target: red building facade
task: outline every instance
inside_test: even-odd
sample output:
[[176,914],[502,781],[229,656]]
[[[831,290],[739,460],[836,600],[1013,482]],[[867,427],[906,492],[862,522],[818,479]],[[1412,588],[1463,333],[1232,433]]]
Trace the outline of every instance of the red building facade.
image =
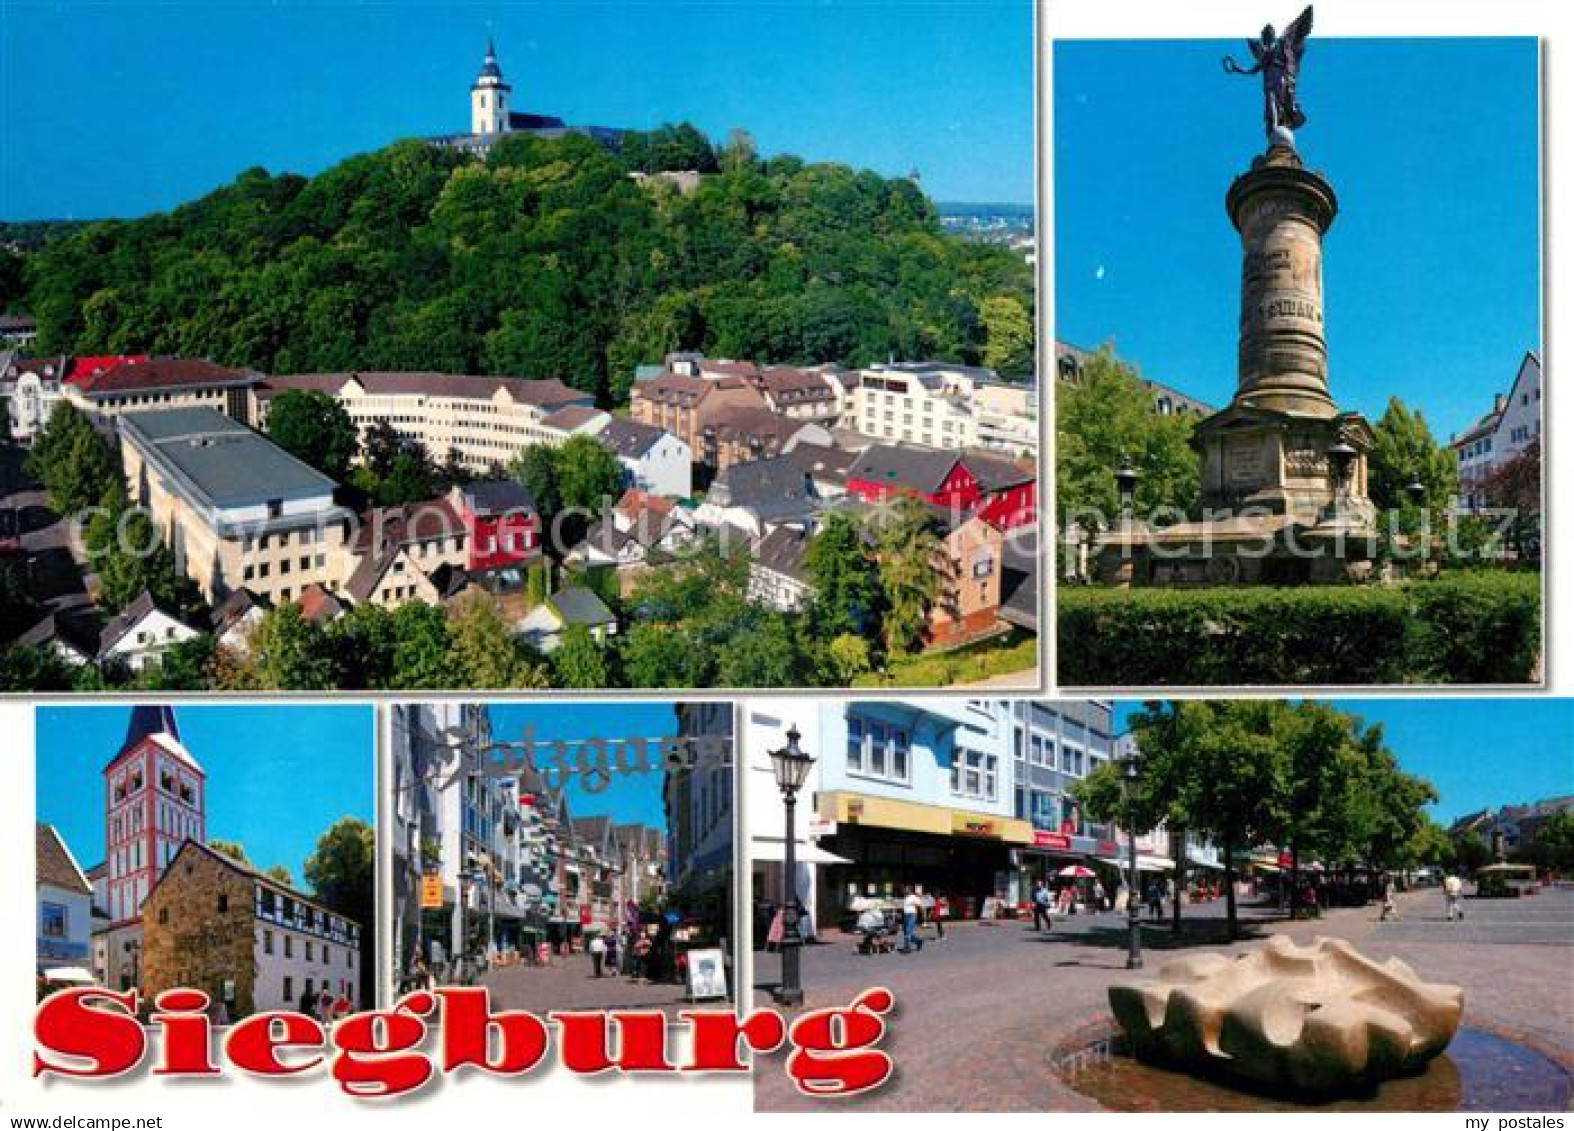
[[465,527],[468,549],[467,570],[482,571],[521,565],[539,556],[541,537],[540,521],[528,492],[520,484],[504,481],[482,481],[454,489],[454,501]]
[[974,513],[1003,532],[1036,522],[1036,477],[1030,472],[1002,459],[878,445],[863,452],[848,471],[847,488],[850,494],[867,502],[877,502],[905,493],[960,516]]
[[167,706],[135,706],[122,748],[104,769],[106,829],[107,902],[112,926],[137,921],[149,892],[186,839],[205,843],[205,773],[181,743],[172,708]]

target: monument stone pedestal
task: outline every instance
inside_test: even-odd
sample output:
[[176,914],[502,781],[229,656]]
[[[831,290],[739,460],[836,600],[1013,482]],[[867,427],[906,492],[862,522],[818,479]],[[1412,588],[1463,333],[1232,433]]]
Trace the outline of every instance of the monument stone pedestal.
[[1229,188],[1225,204],[1242,243],[1237,389],[1230,406],[1198,423],[1191,440],[1201,459],[1202,519],[1152,531],[1115,528],[1095,545],[1097,579],[1115,585],[1258,583],[1343,580],[1367,575],[1376,546],[1375,511],[1367,496],[1367,458],[1374,433],[1361,414],[1340,411],[1328,393],[1321,243],[1337,212],[1337,199],[1327,179],[1305,167],[1293,147],[1276,140]]

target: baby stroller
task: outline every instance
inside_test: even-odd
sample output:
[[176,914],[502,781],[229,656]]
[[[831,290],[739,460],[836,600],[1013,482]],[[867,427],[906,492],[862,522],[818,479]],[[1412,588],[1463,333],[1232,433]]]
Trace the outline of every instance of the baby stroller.
[[894,932],[889,925],[883,912],[877,907],[871,906],[859,914],[856,924],[856,930],[859,936],[857,951],[860,955],[879,954],[888,954],[894,950]]

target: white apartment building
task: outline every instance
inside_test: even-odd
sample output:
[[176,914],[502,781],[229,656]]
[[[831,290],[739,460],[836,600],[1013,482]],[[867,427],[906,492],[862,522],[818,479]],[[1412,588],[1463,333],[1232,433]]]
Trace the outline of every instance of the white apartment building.
[[1036,453],[1038,446],[1038,398],[1034,387],[1000,381],[991,369],[932,362],[878,364],[863,370],[848,397],[851,407],[846,423],[864,435],[891,442],[922,445],[943,450],[981,448],[1017,455]]
[[563,432],[542,425],[545,417],[569,405],[592,408],[594,397],[556,381],[424,373],[386,373],[316,374],[272,377],[255,392],[254,419],[264,428],[272,400],[288,390],[318,390],[338,398],[363,437],[374,424],[387,423],[406,443],[420,444],[431,459],[442,463],[453,450],[469,470],[480,473],[507,462],[523,448],[534,444],[562,442]]

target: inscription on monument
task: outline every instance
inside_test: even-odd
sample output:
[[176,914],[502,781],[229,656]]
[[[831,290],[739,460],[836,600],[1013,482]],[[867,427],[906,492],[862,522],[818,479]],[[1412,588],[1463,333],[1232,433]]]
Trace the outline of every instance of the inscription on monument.
[[1286,454],[1287,471],[1291,476],[1303,478],[1326,479],[1328,472],[1328,465],[1326,457],[1322,452],[1313,447],[1295,447]]
[[1263,469],[1263,461],[1261,448],[1254,446],[1234,447],[1228,450],[1225,465],[1226,479],[1233,484],[1254,483],[1260,479]]

